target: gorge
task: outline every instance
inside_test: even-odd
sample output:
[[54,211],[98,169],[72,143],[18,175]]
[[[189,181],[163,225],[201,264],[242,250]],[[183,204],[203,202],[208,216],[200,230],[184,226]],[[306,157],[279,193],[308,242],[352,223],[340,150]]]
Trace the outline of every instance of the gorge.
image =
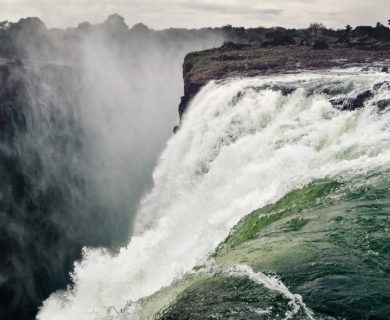
[[[0,263],[0,318],[15,319],[53,319],[379,319],[389,318],[389,188],[390,142],[389,119],[390,92],[389,57],[390,30],[384,26],[356,28],[346,34],[345,30],[323,30],[321,38],[307,42],[307,30],[272,28],[243,29],[230,26],[197,30],[173,29],[154,31],[141,24],[128,28],[121,16],[113,15],[100,25],[81,24],[76,28],[65,30],[47,29],[38,19],[23,19],[1,31],[0,100],[0,170],[1,246],[4,259]],[[316,50],[315,42],[327,43],[323,50]],[[184,85],[184,95],[176,111]]]

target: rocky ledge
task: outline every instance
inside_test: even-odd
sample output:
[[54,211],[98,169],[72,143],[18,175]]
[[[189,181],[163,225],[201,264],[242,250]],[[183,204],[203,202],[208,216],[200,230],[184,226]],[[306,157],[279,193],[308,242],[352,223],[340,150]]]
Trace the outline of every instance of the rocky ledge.
[[336,67],[347,67],[362,64],[378,64],[380,71],[389,72],[388,67],[380,65],[385,61],[390,59],[390,50],[387,48],[342,48],[329,46],[327,43],[310,46],[290,46],[266,47],[232,43],[228,42],[219,48],[191,53],[186,56],[183,64],[184,92],[179,108],[180,120],[187,109],[190,101],[208,81],[224,79],[232,77],[248,77],[281,73],[295,72],[307,70],[318,70]]

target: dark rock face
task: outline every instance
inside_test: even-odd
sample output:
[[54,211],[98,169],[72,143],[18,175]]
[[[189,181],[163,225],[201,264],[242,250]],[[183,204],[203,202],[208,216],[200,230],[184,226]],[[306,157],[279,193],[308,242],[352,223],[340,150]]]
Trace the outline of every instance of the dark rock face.
[[[354,98],[341,98],[331,99],[330,101],[333,106],[341,110],[346,111],[352,111],[358,109],[363,108],[366,101],[370,99],[374,96],[374,93],[380,90],[390,90],[390,82],[386,81],[379,83],[375,84],[371,90],[367,90],[360,93]],[[390,105],[390,99],[384,99],[374,102],[380,112],[384,110]]]
[[[29,146],[29,131],[31,124],[31,101],[29,96],[34,90],[29,83],[25,67],[15,62],[11,62],[0,66],[0,193],[0,249],[1,253],[0,266],[0,319],[32,319],[36,313],[39,305],[54,289],[65,286],[69,277],[67,273],[71,270],[74,260],[80,257],[80,251],[82,247],[80,240],[63,231],[66,227],[58,219],[69,222],[66,211],[70,209],[65,190],[54,181],[46,181],[44,164],[41,155],[34,148]],[[66,159],[66,154],[60,155]],[[45,183],[45,187],[38,185]]]
[[388,108],[390,105],[390,99],[385,99],[383,100],[378,100],[380,101],[376,102],[376,105],[379,110],[380,111],[384,111],[382,110],[388,109]]
[[385,82],[378,83],[373,86],[373,90],[376,91],[381,90],[379,89],[390,90],[390,83],[389,81],[385,81]]
[[373,96],[373,94],[371,90],[366,90],[358,95],[354,98],[349,98],[331,99],[330,101],[332,105],[341,110],[346,111],[351,111],[362,108],[364,107],[364,103]]
[[180,127],[179,126],[175,126],[173,129],[173,133],[175,134],[179,131]]
[[190,84],[189,86],[185,88],[185,95],[181,97],[181,101],[179,107],[179,116],[181,120],[186,110],[188,105],[191,100],[199,91],[203,85],[194,84]]
[[[85,163],[89,160],[86,148],[86,134],[77,111],[83,103],[78,98],[83,95],[78,85],[70,85],[79,83],[79,71],[63,66],[46,65],[38,68],[16,62],[9,61],[0,65],[0,245],[0,319],[34,319],[39,306],[55,290],[65,288],[69,280],[69,273],[73,268],[74,261],[80,259],[83,246],[107,246],[114,247],[118,242],[127,240],[126,232],[117,228],[128,229],[127,221],[121,221],[119,212],[110,211],[117,219],[107,219],[108,205],[99,200],[93,182],[85,172]],[[118,239],[122,234],[126,239]],[[63,85],[68,89],[63,92]]]

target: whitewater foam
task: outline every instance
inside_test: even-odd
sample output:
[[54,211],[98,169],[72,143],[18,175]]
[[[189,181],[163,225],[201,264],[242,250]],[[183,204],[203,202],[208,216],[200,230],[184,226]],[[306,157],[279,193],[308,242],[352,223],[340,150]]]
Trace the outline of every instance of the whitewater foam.
[[[95,319],[121,319],[126,309],[126,319],[136,318],[137,308],[136,301],[152,294],[180,278],[196,265],[204,263],[209,255],[243,216],[260,207],[276,201],[290,191],[303,186],[312,180],[332,176],[352,174],[390,165],[390,136],[389,125],[390,115],[385,111],[379,112],[375,106],[376,100],[390,98],[389,90],[378,92],[368,101],[363,109],[347,112],[332,107],[325,89],[339,87],[341,91],[331,96],[355,96],[359,92],[372,88],[374,84],[390,80],[390,75],[381,73],[364,73],[353,70],[331,72],[229,80],[209,83],[193,100],[178,132],[169,142],[154,173],[154,188],[143,200],[139,209],[135,235],[127,246],[114,256],[102,249],[85,249],[83,260],[77,263],[72,277],[73,285],[65,292],[55,293],[45,302],[38,316],[39,320],[68,319],[86,320]],[[293,86],[297,88],[285,96],[281,90],[271,89],[268,85]]]
[[290,300],[289,304],[292,308],[286,312],[284,320],[294,319],[292,318],[298,314],[301,309],[303,310],[308,320],[314,320],[313,313],[304,303],[301,295],[291,293],[289,290],[281,280],[274,276],[269,276],[264,274],[260,272],[256,274],[249,266],[243,265],[238,265],[226,269],[224,272],[229,274],[230,276],[239,277],[243,276],[247,277],[252,281],[258,284],[262,285],[271,290],[276,291],[280,293],[284,296]]

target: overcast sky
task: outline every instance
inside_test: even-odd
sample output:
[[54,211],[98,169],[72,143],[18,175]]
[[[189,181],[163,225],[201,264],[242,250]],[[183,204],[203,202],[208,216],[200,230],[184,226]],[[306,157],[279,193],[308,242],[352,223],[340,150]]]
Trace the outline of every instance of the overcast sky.
[[18,21],[21,17],[34,16],[40,17],[48,27],[58,27],[77,26],[79,22],[88,21],[95,23],[104,21],[107,16],[112,13],[118,13],[124,17],[130,26],[141,21],[153,29],[161,29],[171,27],[187,27],[220,26],[228,24],[250,27],[259,26],[272,26],[303,27],[314,21],[322,22],[329,27],[342,27],[347,24],[356,25],[374,25],[378,20],[385,24],[390,18],[390,0],[0,0],[0,20]]

